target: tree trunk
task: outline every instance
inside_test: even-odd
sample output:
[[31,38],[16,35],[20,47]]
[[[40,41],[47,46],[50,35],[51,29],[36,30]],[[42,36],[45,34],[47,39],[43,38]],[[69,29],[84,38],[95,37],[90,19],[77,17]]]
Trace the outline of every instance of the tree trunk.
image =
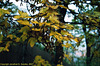
[[[55,63],[56,65],[59,64],[63,63],[63,57],[64,55],[63,48],[59,42],[58,46],[56,46],[55,52],[56,50]],[[57,17],[59,17],[59,21],[64,23],[64,18],[66,14],[66,9],[59,7],[58,8],[60,15]],[[62,32],[60,31],[64,29],[59,29],[58,32],[59,33],[60,33]]]
[[[83,30],[85,34],[86,46],[87,44],[86,51],[87,49],[86,55],[87,59],[86,57],[86,66],[90,66],[91,62],[90,59],[91,55],[90,57],[91,49],[92,48],[88,46],[89,42],[88,37],[86,34],[87,34],[86,29],[85,18],[83,21],[84,25],[83,26]],[[84,17],[83,16],[83,18],[84,18]]]

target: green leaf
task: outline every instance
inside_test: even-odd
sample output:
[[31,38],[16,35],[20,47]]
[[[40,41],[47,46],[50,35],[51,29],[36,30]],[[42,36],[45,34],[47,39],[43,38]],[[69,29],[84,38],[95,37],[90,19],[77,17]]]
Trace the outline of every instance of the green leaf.
[[4,49],[4,47],[0,47],[0,51],[1,53]]
[[40,13],[46,13],[49,8],[48,7],[44,8],[45,7],[41,8]]

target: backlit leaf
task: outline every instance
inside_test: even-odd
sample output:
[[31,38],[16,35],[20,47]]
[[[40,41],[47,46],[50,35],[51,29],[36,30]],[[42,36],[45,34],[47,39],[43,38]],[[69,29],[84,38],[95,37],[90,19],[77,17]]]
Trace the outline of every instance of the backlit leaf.
[[61,2],[60,0],[56,0],[54,1]]
[[73,40],[77,42],[79,42],[78,38],[74,38]]
[[49,6],[53,9],[57,9],[58,7],[58,5],[54,6],[55,5],[51,5]]
[[57,16],[51,16],[50,15],[49,20],[54,23],[59,23],[61,21],[59,21]]
[[56,29],[58,29],[60,28],[54,25],[52,25],[50,26]]
[[66,36],[64,36],[63,39],[64,41],[68,41],[70,39]]
[[16,16],[13,17],[17,19],[22,18],[31,18],[28,14],[19,10],[20,11],[18,11],[20,15]]
[[32,23],[37,24],[39,23],[36,21],[31,21]]
[[23,12],[19,10],[18,11],[21,17],[22,16],[26,16],[24,17],[28,16],[28,14]]
[[74,36],[70,33],[64,30],[61,30],[61,34],[64,35],[66,35],[72,37]]
[[68,8],[62,5],[58,5],[63,8],[68,9]]
[[62,47],[66,47],[67,48],[72,47],[72,45],[68,43],[65,44],[67,45],[62,44]]
[[41,31],[41,29],[33,28],[31,29],[34,31]]
[[38,23],[40,27],[44,25],[44,22],[40,23]]
[[23,25],[28,25],[29,26],[30,25],[29,21],[25,20],[18,20],[16,21]]
[[66,29],[70,29],[70,30],[74,28],[73,25],[67,24],[65,24],[66,28]]
[[50,23],[45,23],[45,25],[50,26],[52,24]]
[[1,9],[0,7],[0,16],[2,16],[4,14],[9,14],[11,13],[7,10]]
[[65,57],[70,61],[71,61],[70,57],[68,56],[70,55],[64,54]]
[[55,32],[51,31],[50,36],[55,35]]
[[45,8],[41,8],[40,13],[46,13],[49,8],[47,7]]

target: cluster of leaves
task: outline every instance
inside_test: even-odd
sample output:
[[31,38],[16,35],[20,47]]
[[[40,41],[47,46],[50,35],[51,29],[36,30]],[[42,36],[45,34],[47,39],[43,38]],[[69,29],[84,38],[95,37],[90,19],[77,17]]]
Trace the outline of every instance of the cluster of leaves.
[[[33,65],[34,66],[51,66],[51,64],[47,61],[43,59],[42,58],[42,57],[37,55],[34,60]],[[57,66],[64,66],[61,64],[57,64]]]
[[[8,27],[10,27],[10,24],[7,22],[8,18],[3,18],[5,14],[6,15],[6,14],[10,14],[10,12],[8,10],[0,9],[0,17],[1,19],[0,19],[1,21],[0,21],[0,43],[3,43],[3,40],[8,33],[7,33],[9,30],[4,30],[7,29]],[[5,47],[0,47],[0,53],[1,51],[9,51],[8,47],[9,47],[9,44],[11,43],[11,41],[8,41]],[[4,21],[3,19],[5,19]],[[3,21],[2,20],[3,20]],[[5,34],[5,35],[4,34]]]
[[[1,30],[0,39],[0,43],[3,43],[1,44],[5,43],[5,45],[7,46],[3,47],[0,47],[0,52],[3,51],[9,51],[8,47],[9,47],[11,43],[15,42],[18,43],[27,41],[28,45],[29,43],[32,48],[34,46],[36,42],[43,44],[48,50],[52,52],[52,50],[53,52],[56,45],[57,47],[60,43],[62,47],[70,48],[69,47],[75,48],[71,45],[73,44],[68,43],[68,41],[72,41],[73,40],[77,42],[79,42],[77,37],[76,39],[72,34],[67,31],[68,30],[72,30],[73,28],[73,26],[72,25],[63,23],[59,21],[59,17],[58,16],[59,14],[57,10],[60,6],[60,8],[69,9],[63,5],[55,5],[55,4],[50,2],[47,0],[43,0],[41,1],[39,0],[39,2],[37,0],[37,3],[42,3],[42,4],[46,6],[40,6],[42,7],[38,9],[39,11],[39,13],[38,14],[34,16],[30,16],[26,13],[22,11],[18,10],[19,15],[14,16],[13,18],[15,18],[18,23],[18,25],[21,25],[20,30],[19,28],[18,33],[22,33],[20,34],[22,35],[18,36],[15,34],[13,34],[9,33],[9,31],[6,30],[5,33],[7,34],[4,34],[3,30]],[[7,25],[10,25],[9,21],[8,23],[8,19],[7,17],[5,22],[5,19],[3,23],[2,21],[2,25],[0,22],[0,29],[2,29],[1,25],[5,26],[6,28],[2,28],[5,29],[9,27],[12,27]],[[2,15],[6,16],[4,15],[9,14],[12,13],[8,10],[0,9],[0,16],[4,16]],[[65,54],[65,58],[66,57],[70,60],[69,56]],[[60,0],[56,0],[56,2],[61,2]],[[62,29],[61,32],[58,32],[59,29]],[[66,41],[66,44],[63,44],[63,41]],[[3,18],[2,20],[5,18],[1,17]],[[6,41],[7,41],[6,44],[5,42]],[[6,33],[8,32],[8,34]],[[5,40],[4,42],[4,40],[5,38]]]
[[[71,44],[68,43],[68,41],[75,40],[77,43],[78,41],[78,39],[76,38],[70,33],[66,30],[61,30],[61,33],[58,33],[57,31],[62,28],[63,29],[67,29],[72,30],[73,28],[73,26],[69,24],[65,24],[60,22],[58,17],[56,17],[60,14],[55,10],[59,7],[66,8],[68,8],[62,5],[45,4],[46,6],[41,8],[39,14],[36,14],[39,16],[32,17],[28,16],[28,14],[21,11],[18,11],[20,15],[16,16],[13,17],[16,18],[18,23],[24,25],[24,27],[20,28],[22,29],[18,31],[23,33],[20,38],[21,39],[23,40],[21,41],[26,41],[24,40],[28,39],[28,43],[30,43],[30,46],[33,47],[36,42],[42,43],[47,49],[48,50],[52,51],[50,52],[54,51],[54,49],[55,47],[53,46],[59,46],[57,45],[62,44],[62,47],[66,47],[67,48],[71,47],[74,48]],[[36,18],[42,18],[40,19],[44,18],[44,20],[42,21]],[[67,43],[65,44],[63,44],[63,41],[67,41]],[[67,59],[68,57],[70,61],[70,59],[69,56],[66,55]],[[27,19],[31,18],[31,20],[30,21]],[[33,20],[36,19],[38,20]]]
[[34,62],[33,61],[33,66],[51,66],[49,62],[44,60],[44,58],[43,60],[41,56],[36,56]]
[[[88,66],[89,62],[88,64],[89,61],[92,66],[91,62],[92,63],[96,63],[92,60],[95,60],[93,58],[97,56],[98,57],[100,53],[98,52],[99,50],[100,45],[99,44],[100,39],[99,41],[99,39],[100,35],[99,37],[100,31],[99,32],[100,28],[99,25],[100,27],[100,17],[99,13],[100,15],[100,10],[97,9],[99,9],[99,5],[98,2],[99,4],[98,0],[94,1],[93,1],[89,4],[85,4],[88,6],[83,6],[83,3],[81,3],[82,5],[81,6],[83,7],[79,8],[81,11],[79,11],[79,13],[75,19],[77,21],[81,21],[76,23],[80,24],[82,27],[82,29],[84,34],[82,34],[86,37],[84,37],[86,41],[86,44],[87,48],[86,46],[87,51],[86,53],[87,59],[86,61]],[[89,8],[90,4],[92,8],[88,10],[89,9],[85,9],[85,7]],[[79,44],[78,44],[79,46],[81,45]],[[95,7],[96,6],[98,7]]]

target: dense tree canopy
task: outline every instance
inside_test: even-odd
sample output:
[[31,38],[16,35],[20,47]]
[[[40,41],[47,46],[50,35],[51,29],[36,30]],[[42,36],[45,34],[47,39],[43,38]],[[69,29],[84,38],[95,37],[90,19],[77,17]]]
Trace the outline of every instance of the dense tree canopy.
[[[92,66],[92,61],[93,63],[94,59],[98,59],[96,57],[100,58],[100,54],[99,50],[100,44],[100,36],[99,38],[100,32],[100,1],[98,0],[91,0],[89,4],[86,0],[79,1],[81,0],[53,0],[52,2],[49,0],[21,0],[20,7],[21,5],[22,7],[23,3],[27,3],[29,5],[26,7],[28,12],[24,12],[24,10],[22,10],[22,11],[15,6],[10,0],[5,0],[7,1],[0,0],[0,51],[1,53],[5,51],[11,52],[9,51],[9,47],[12,45],[23,44],[27,44],[25,45],[26,47],[28,43],[32,47],[38,43],[38,44],[43,46],[45,51],[49,52],[52,57],[53,61],[53,64],[59,66],[59,64],[63,64],[63,59],[64,61],[65,57],[71,62],[72,60],[69,54],[66,53],[65,50],[62,49],[66,48],[68,49],[70,48],[75,51],[76,51],[76,46],[80,46],[82,42],[82,39],[85,39],[86,45],[86,62],[87,66],[91,65]],[[68,14],[72,14],[74,17],[72,21],[73,22],[65,22],[64,19],[67,11]],[[40,58],[41,60],[40,62],[46,63],[46,61],[42,60],[42,58],[39,56],[37,56],[34,61],[34,63],[38,64],[37,63],[39,59],[36,58]],[[74,4],[77,8],[78,6],[78,10],[77,12],[69,7],[70,4]],[[74,30],[77,30],[81,36],[78,36],[78,37],[71,33],[70,32]],[[80,33],[81,29],[84,32]],[[35,14],[38,10],[39,13]],[[20,1],[20,0],[16,0],[16,2]],[[73,41],[74,43],[74,44],[72,43]],[[97,60],[96,62],[98,62]],[[48,65],[48,62],[47,63]]]

